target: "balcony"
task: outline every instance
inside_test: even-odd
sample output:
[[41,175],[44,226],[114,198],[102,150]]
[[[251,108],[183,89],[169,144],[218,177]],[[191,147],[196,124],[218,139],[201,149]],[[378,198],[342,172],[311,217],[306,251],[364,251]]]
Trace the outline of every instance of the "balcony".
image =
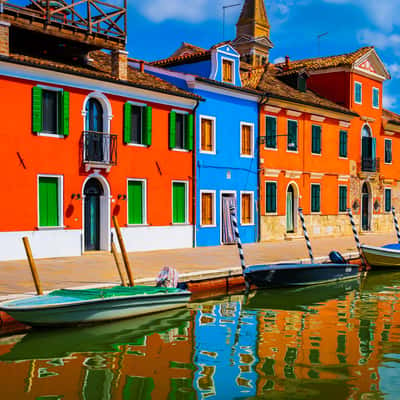
[[380,170],[380,159],[366,158],[362,158],[361,161],[361,163],[359,163],[359,168],[361,172],[373,172],[373,173],[381,171]]
[[91,168],[106,168],[108,173],[112,166],[117,164],[117,135],[100,132],[88,131],[83,131],[83,162],[87,171]]

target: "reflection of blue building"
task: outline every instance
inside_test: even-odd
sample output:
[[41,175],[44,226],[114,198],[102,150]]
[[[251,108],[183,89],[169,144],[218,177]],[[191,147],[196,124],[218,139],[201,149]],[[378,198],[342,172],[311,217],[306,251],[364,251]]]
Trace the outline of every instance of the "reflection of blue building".
[[231,399],[246,398],[256,395],[257,374],[255,370],[258,361],[256,348],[257,338],[257,322],[256,313],[241,310],[241,302],[227,302],[222,304],[212,305],[203,305],[196,315],[195,328],[196,345],[194,356],[194,363],[197,368],[194,380],[194,386],[198,393],[199,399]]
[[146,66],[146,71],[154,74],[202,97],[205,101],[201,102],[196,113],[196,246],[209,246],[234,242],[229,212],[229,205],[236,205],[240,232],[243,242],[253,242],[257,241],[258,223],[257,203],[258,199],[258,103],[260,99],[258,92],[241,87],[240,68],[240,55],[230,44],[224,43],[207,50],[197,48],[190,54],[186,53],[195,46],[185,44],[170,58],[155,63],[151,66]]

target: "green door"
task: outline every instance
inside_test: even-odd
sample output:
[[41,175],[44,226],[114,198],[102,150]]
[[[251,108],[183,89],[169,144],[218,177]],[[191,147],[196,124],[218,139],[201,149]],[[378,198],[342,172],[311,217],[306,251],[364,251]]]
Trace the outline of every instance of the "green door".
[[286,229],[288,233],[290,233],[294,232],[294,193],[293,188],[291,185],[288,189],[287,195],[286,208],[286,221],[287,227]]

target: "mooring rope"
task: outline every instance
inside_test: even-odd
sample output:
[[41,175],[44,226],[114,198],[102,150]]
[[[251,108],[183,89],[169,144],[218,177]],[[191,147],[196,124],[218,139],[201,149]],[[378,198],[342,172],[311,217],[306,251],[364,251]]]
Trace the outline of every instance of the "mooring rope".
[[298,211],[299,215],[302,225],[303,234],[306,241],[306,243],[308,250],[311,262],[312,263],[314,263],[314,257],[313,255],[311,243],[309,238],[305,223],[305,221],[303,213],[302,208],[298,208]]
[[[229,208],[233,226],[236,243],[239,251],[240,260],[243,273],[246,268],[242,244],[240,238],[237,220],[236,214],[236,210],[234,206],[230,206],[230,208]],[[246,288],[247,289],[249,289],[249,284],[244,275],[245,280]]]
[[392,211],[393,219],[397,236],[398,241],[400,244],[400,231],[398,221],[395,213],[395,209],[396,208],[392,207]]
[[361,248],[361,245],[356,226],[353,215],[350,208],[348,208],[347,211],[348,215],[350,219],[351,226],[352,228],[353,234],[356,244],[358,250],[362,265],[365,266],[365,263]]

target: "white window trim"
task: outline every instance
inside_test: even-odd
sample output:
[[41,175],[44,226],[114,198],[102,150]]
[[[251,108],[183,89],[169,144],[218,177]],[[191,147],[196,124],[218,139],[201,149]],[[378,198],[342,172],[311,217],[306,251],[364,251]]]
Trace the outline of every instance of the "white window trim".
[[[254,192],[252,191],[240,191],[240,225],[243,226],[253,226],[254,224]],[[251,198],[251,203],[250,201],[251,207],[251,222],[249,223],[243,223],[242,220],[242,214],[243,216],[242,209],[242,196],[245,194],[250,194]]]
[[[221,56],[221,82],[233,85],[236,85],[235,68],[236,68],[235,61],[230,58]],[[224,60],[229,61],[232,65],[232,82],[226,81],[223,78],[223,68]]]
[[[299,153],[299,149],[298,151],[299,145],[299,125],[298,120],[291,119],[287,119],[287,135],[286,152],[291,153]],[[289,121],[291,121],[295,122],[297,127],[296,134],[296,144],[297,142],[296,150],[290,150],[288,149],[289,141]]]
[[[188,192],[189,185],[189,181],[181,180],[172,180],[171,185],[171,224],[174,225],[188,225],[189,223],[189,190]],[[184,183],[185,185],[185,222],[181,223],[177,223],[173,222],[173,184],[175,183]]]
[[[384,141],[384,164],[387,165],[391,165],[393,162],[393,146],[392,139],[385,138]],[[391,142],[391,150],[392,162],[386,162],[385,158],[386,150],[386,141]]]
[[[311,154],[317,156],[322,156],[322,125],[316,124],[312,124],[311,126]],[[312,129],[314,126],[319,127],[320,127],[320,152],[318,153],[313,152],[312,149],[313,146],[312,145],[313,144],[312,137]]]
[[[384,187],[384,197],[383,212],[386,214],[390,214],[392,210],[393,204],[393,194],[392,187]],[[391,197],[391,209],[388,211],[386,211],[386,191],[389,190],[390,190],[391,194],[390,199]]]
[[[349,198],[348,193],[349,195],[349,189],[348,185],[338,185],[338,214],[347,214],[348,202]],[[345,187],[347,189],[346,196],[346,210],[344,211],[340,211],[340,189],[341,187]]]
[[[142,123],[141,130],[141,138],[143,142],[143,108],[147,107],[147,104],[128,101],[128,102],[131,106],[140,107],[141,111],[141,119]],[[129,142],[130,143],[126,143],[126,145],[136,147],[150,147],[141,143],[137,143]],[[132,114],[130,117],[132,121]]]
[[[147,218],[147,179],[143,178],[128,178],[127,180],[127,184],[126,189],[127,197],[126,201],[127,207],[126,213],[127,217],[127,226],[130,227],[135,227],[146,226],[148,225]],[[143,203],[142,215],[143,223],[141,224],[129,224],[129,182],[142,182],[142,205]]]
[[[363,95],[363,87],[362,82],[356,81],[354,81],[354,102],[355,104],[359,104],[362,105],[363,101],[362,103]],[[361,88],[361,100],[359,103],[356,99],[356,85],[359,84]]]
[[[278,215],[278,181],[271,180],[267,180],[263,182],[265,183],[264,187],[265,193],[264,197],[265,197],[264,207],[265,215],[271,216]],[[276,187],[276,211],[274,212],[267,212],[266,209],[267,191],[266,189],[267,183],[274,183]]]
[[[254,158],[254,123],[244,122],[246,121],[241,121],[240,124],[240,157],[245,158]],[[251,143],[250,146],[251,150],[251,154],[249,155],[242,154],[242,130],[243,126],[249,126],[251,129],[250,139]]]
[[[377,109],[381,108],[380,107],[380,89],[376,87],[373,87],[372,90],[372,108]],[[374,94],[376,90],[378,93],[378,106],[375,106],[374,103]]]
[[[200,227],[205,228],[213,228],[217,226],[216,223],[216,190],[200,190]],[[202,223],[202,195],[204,194],[211,194],[213,199],[213,220],[212,224],[208,225]]]
[[[63,179],[64,179],[63,175],[43,174],[38,174],[37,177],[37,230],[50,230],[65,229],[63,217],[64,213],[63,211],[64,209],[63,188]],[[40,178],[57,178],[58,182],[58,214],[59,226],[40,226],[40,216],[39,193],[39,182]]]
[[[321,209],[322,211],[322,203],[321,199],[322,197],[321,188],[321,184],[317,183],[311,183],[310,186],[310,214],[316,215],[320,215],[322,214]],[[312,211],[312,186],[319,186],[320,190],[319,202],[320,204],[320,210],[318,211]]]
[[278,151],[278,137],[276,137],[276,147],[267,147],[267,131],[266,133],[267,125],[267,118],[272,118],[276,120],[276,136],[278,132],[278,118],[277,116],[265,115],[265,138],[264,149],[270,151]]
[[[36,136],[48,137],[60,139],[65,139],[65,136],[61,134],[41,131],[41,132],[36,133]],[[63,89],[50,86],[42,85],[35,85],[43,90],[57,92],[63,92]],[[57,100],[57,130],[58,132],[59,124],[59,116],[60,110],[59,103]],[[42,95],[42,103],[43,101],[43,93]],[[43,114],[43,109],[42,112]]]
[[[214,155],[216,154],[216,117],[205,115],[200,115],[199,119],[200,123],[199,148],[199,152],[203,154],[207,154]],[[202,126],[202,122],[203,118],[205,120],[211,120],[212,122],[213,146],[213,150],[211,151],[202,150],[202,130],[201,132]]]

